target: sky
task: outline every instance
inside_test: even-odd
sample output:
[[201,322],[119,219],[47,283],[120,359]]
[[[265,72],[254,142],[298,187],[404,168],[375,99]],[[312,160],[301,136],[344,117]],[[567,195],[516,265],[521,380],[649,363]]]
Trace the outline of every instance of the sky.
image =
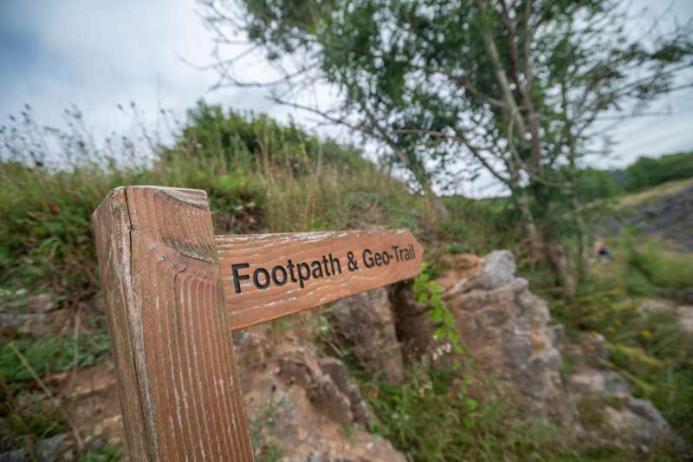
[[[156,130],[161,122],[160,109],[171,110],[180,117],[200,98],[241,109],[267,113],[281,120],[291,117],[322,133],[348,140],[350,135],[344,131],[317,125],[315,117],[270,102],[263,91],[232,88],[211,91],[217,76],[213,70],[203,71],[198,67],[211,63],[212,34],[205,28],[194,0],[121,0],[117,1],[77,0],[0,0],[0,125],[4,125],[11,114],[17,114],[27,102],[41,124],[60,124],[63,110],[74,104],[83,111],[87,125],[97,136],[112,133],[126,134],[135,129],[135,119],[117,107],[135,101],[142,121]],[[639,118],[620,123],[614,132],[613,156],[596,164],[601,167],[621,166],[631,162],[641,155],[658,155],[684,150],[693,150],[693,89],[659,100],[657,108],[671,114],[664,116]],[[680,22],[693,18],[693,0],[652,1],[632,0],[635,7],[647,6],[658,12],[667,6]],[[259,60],[243,67],[239,75],[250,78],[262,77],[268,70]],[[309,98],[329,98],[329,90],[317,88]],[[471,193],[488,189],[483,185],[469,188]]]

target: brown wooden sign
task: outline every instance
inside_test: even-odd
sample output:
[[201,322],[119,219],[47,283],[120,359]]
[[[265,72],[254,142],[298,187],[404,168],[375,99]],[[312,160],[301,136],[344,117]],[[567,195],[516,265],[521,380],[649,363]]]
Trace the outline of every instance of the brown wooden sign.
[[235,330],[328,303],[344,297],[413,277],[420,271],[422,260],[422,248],[408,230],[376,231],[357,231],[225,236],[215,236],[224,289],[224,298],[229,311],[231,328]]
[[248,422],[239,385],[230,331],[324,304],[337,299],[415,276],[421,267],[422,249],[409,231],[361,231],[235,236],[214,236],[207,196],[204,191],[150,186],[121,187],[111,191],[93,214],[100,275],[107,308],[107,321],[117,375],[129,457],[137,461],[253,461],[253,454]]

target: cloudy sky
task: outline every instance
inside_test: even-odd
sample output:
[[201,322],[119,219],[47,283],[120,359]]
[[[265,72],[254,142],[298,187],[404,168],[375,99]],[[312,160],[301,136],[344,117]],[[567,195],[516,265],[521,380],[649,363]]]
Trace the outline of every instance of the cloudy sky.
[[[211,36],[200,19],[194,0],[122,0],[116,1],[78,0],[0,0],[0,125],[4,124],[10,114],[17,114],[25,103],[30,103],[40,123],[59,124],[62,110],[73,104],[82,109],[90,128],[99,134],[132,130],[133,118],[118,110],[117,105],[136,101],[147,124],[156,125],[158,108],[170,109],[181,115],[200,97],[234,107],[266,112],[281,119],[289,118],[291,111],[268,102],[261,91],[234,89],[210,91],[216,77],[213,71],[202,72],[189,64],[205,65],[211,62]],[[608,165],[622,165],[643,154],[655,155],[693,148],[693,91],[688,90],[659,102],[659,108],[670,111],[672,115],[636,119],[620,124],[615,133],[614,157]],[[668,6],[680,22],[693,18],[693,0],[654,1],[634,0],[635,7],[650,6],[656,11]],[[241,74],[251,76],[262,75],[265,70],[260,64],[250,64]],[[313,117],[292,113],[294,117],[308,125],[315,124]]]

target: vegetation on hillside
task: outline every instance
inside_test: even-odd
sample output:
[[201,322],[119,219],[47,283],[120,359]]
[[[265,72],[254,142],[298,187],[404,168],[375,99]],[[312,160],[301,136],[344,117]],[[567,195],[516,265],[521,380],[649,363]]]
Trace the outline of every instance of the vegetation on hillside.
[[580,171],[578,185],[578,192],[585,203],[597,199],[608,198],[642,191],[649,188],[677,180],[685,180],[693,177],[693,152],[682,152],[674,154],[665,155],[658,158],[643,156],[639,157],[635,162],[622,169],[603,170],[594,168],[586,168]]
[[[131,162],[124,165],[116,153],[103,149],[84,150],[78,157],[70,150],[77,145],[87,145],[82,133],[41,128],[28,114],[23,125],[4,130],[6,137],[0,153],[0,287],[9,291],[27,287],[33,292],[52,290],[67,304],[89,300],[98,288],[94,248],[91,242],[90,214],[110,189],[119,185],[154,184],[203,189],[208,191],[217,231],[221,233],[300,231],[353,228],[365,223],[417,229],[426,212],[416,197],[409,194],[405,185],[382,172],[352,147],[340,145],[331,140],[321,140],[292,124],[281,125],[265,116],[237,113],[201,103],[189,113],[189,124],[176,136],[172,147],[158,146],[152,163]],[[64,161],[58,168],[48,168],[47,155],[56,144],[64,149],[53,155]],[[40,142],[22,150],[23,136],[40,133]],[[151,157],[152,153],[141,150],[133,153],[139,159]]]
[[[666,252],[654,243],[647,245],[625,238],[618,244],[615,262],[581,283],[574,299],[567,301],[556,295],[551,267],[532,258],[523,229],[516,224],[521,214],[508,198],[475,200],[459,197],[443,197],[447,213],[443,218],[432,212],[426,198],[392,176],[388,170],[365,160],[357,149],[314,136],[293,123],[281,124],[268,117],[240,113],[201,103],[189,112],[187,121],[168,146],[125,143],[132,155],[127,163],[110,144],[97,149],[80,130],[43,129],[27,113],[22,122],[4,130],[0,158],[0,301],[39,292],[51,292],[61,306],[99,318],[93,307],[98,285],[89,216],[110,188],[125,184],[157,184],[204,189],[209,192],[217,233],[298,231],[357,228],[374,225],[411,228],[427,246],[431,266],[415,286],[422,303],[431,305],[442,339],[455,342],[454,324],[432,280],[438,254],[466,252],[485,253],[497,248],[509,248],[516,254],[523,273],[552,300],[552,311],[574,332],[593,330],[604,333],[616,352],[611,366],[626,373],[639,394],[653,400],[682,435],[691,438],[685,429],[691,417],[691,351],[670,316],[645,316],[637,311],[635,297],[660,295],[662,289],[687,287],[691,278],[691,257]],[[502,395],[472,369],[444,372],[420,363],[402,387],[360,376],[364,394],[381,421],[371,430],[386,436],[415,460],[530,459],[553,460],[584,456],[550,426],[526,428],[517,424],[511,399]],[[49,403],[21,410],[16,400],[37,387],[34,375],[41,376],[103,361],[108,345],[101,322],[83,324],[80,335],[65,332],[37,339],[14,334],[0,350],[0,380],[3,402],[0,415],[12,421],[13,442],[3,442],[3,449],[18,447],[65,430],[69,425],[59,409]],[[91,448],[94,457],[118,457],[116,448]]]
[[670,253],[661,242],[646,239],[638,246],[635,237],[628,231],[613,241],[614,259],[595,263],[588,279],[580,288],[574,300],[568,302],[552,297],[551,313],[565,325],[571,337],[586,332],[598,332],[606,338],[611,353],[608,360],[599,360],[605,365],[622,373],[628,378],[637,395],[651,400],[680,434],[689,440],[693,439],[689,423],[693,417],[693,408],[689,405],[693,400],[693,338],[680,329],[678,316],[674,311],[651,308],[651,303],[668,303],[655,301],[671,288],[690,287],[693,276],[693,254]]

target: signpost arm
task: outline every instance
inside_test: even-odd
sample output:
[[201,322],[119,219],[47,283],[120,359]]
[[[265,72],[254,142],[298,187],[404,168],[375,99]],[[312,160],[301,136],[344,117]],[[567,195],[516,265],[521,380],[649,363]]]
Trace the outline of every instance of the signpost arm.
[[119,384],[119,389],[130,459],[140,461],[253,461],[248,422],[236,373],[233,346],[230,336],[208,201],[205,191],[144,186],[116,188],[103,201],[93,215],[101,280],[107,303],[107,319]]

